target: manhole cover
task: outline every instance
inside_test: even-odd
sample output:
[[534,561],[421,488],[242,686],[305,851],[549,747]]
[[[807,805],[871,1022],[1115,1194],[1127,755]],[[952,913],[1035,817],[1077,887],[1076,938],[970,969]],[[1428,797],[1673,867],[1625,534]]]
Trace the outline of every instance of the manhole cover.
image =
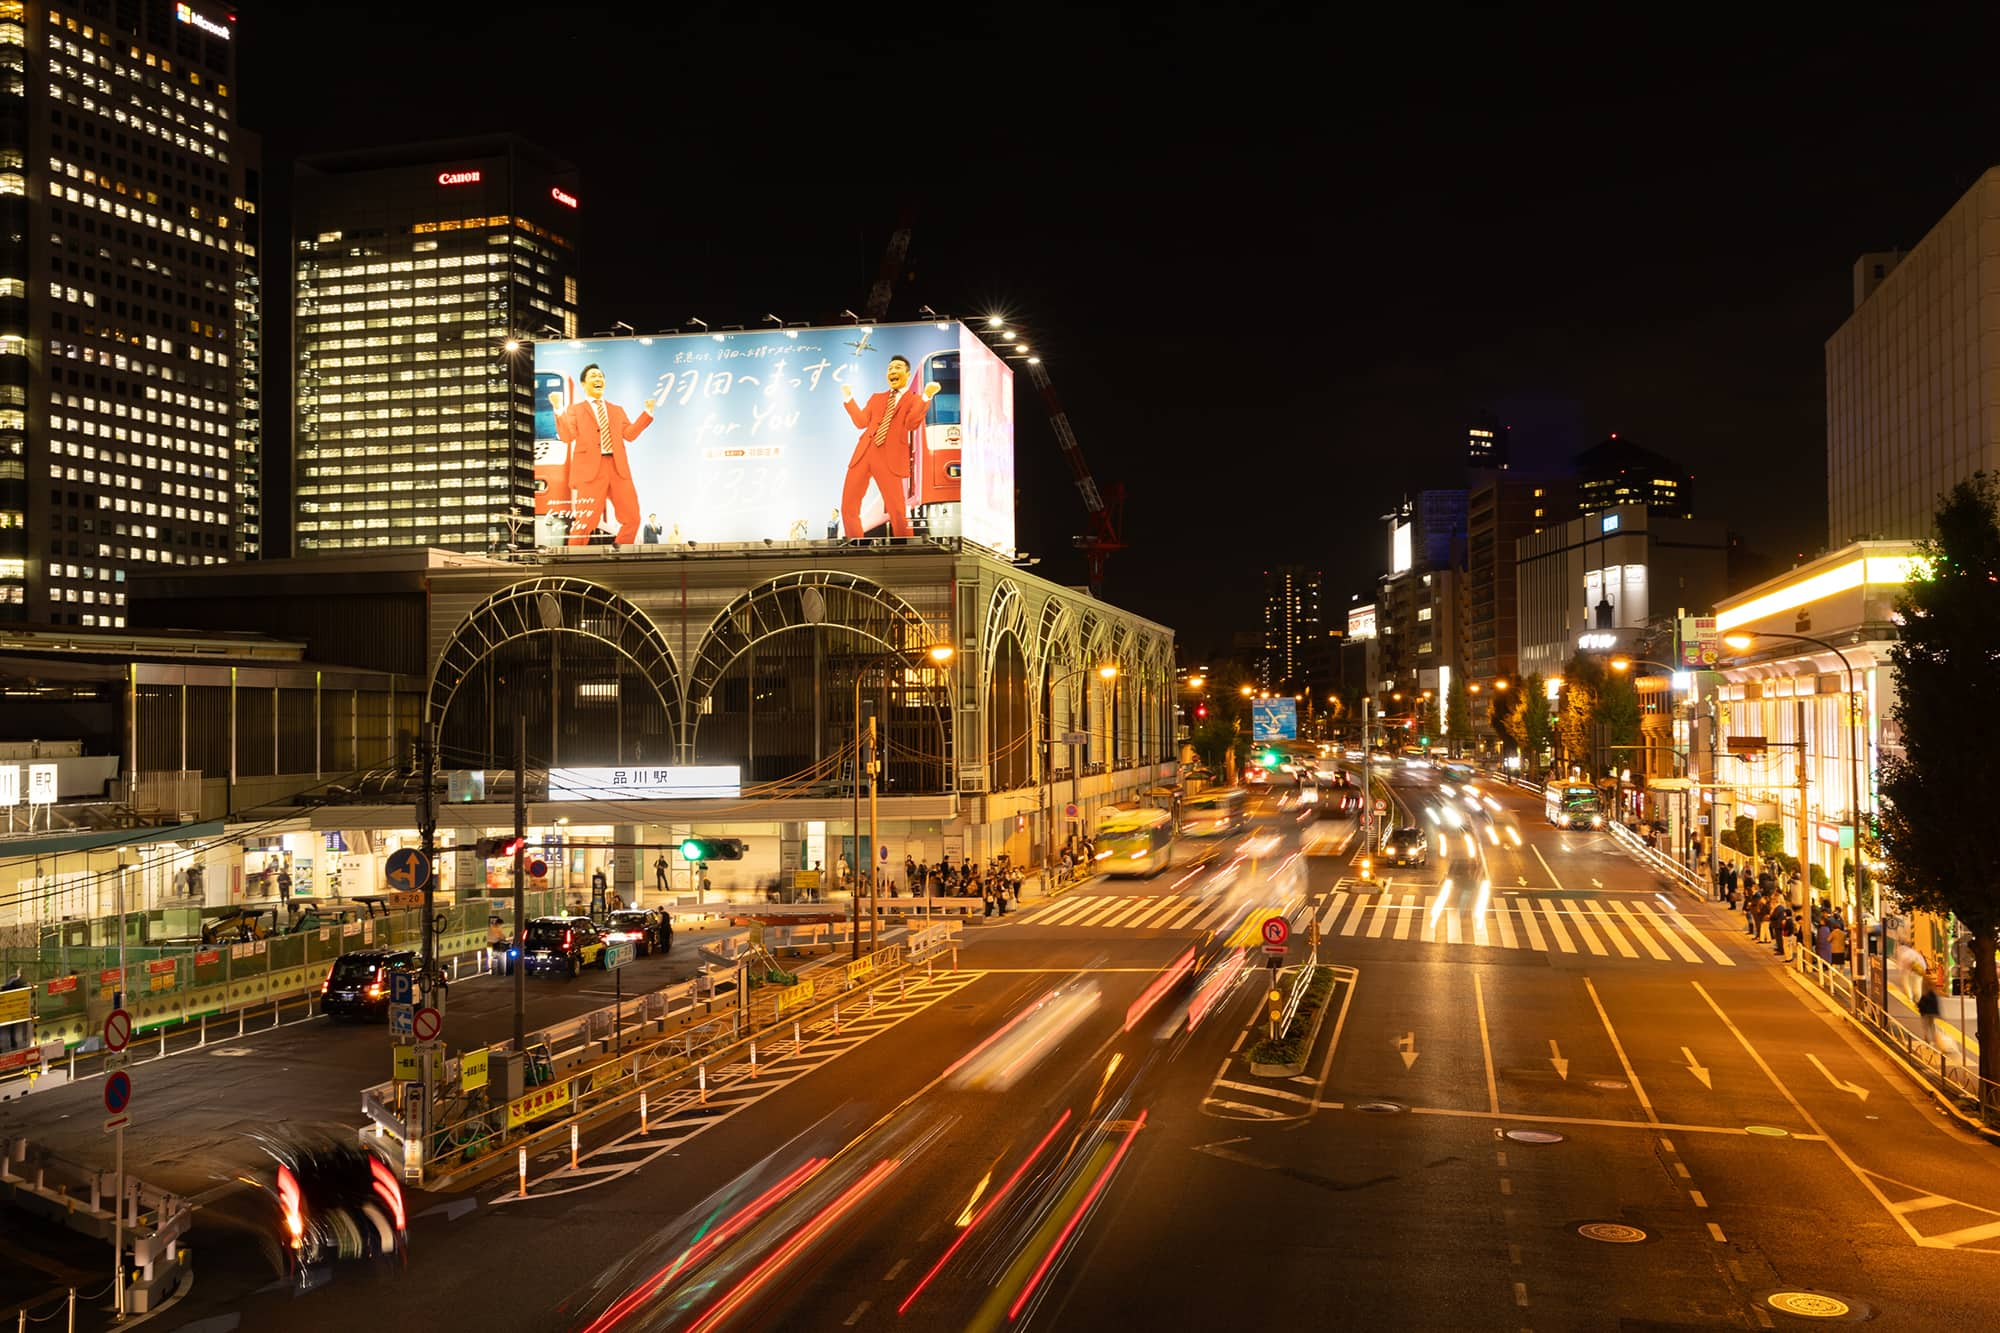
[[213,1050],[209,1053],[215,1057],[244,1057],[253,1053],[252,1048],[244,1047],[224,1047]]
[[1750,1134],[1768,1137],[1790,1137],[1789,1131],[1783,1128],[1770,1126],[1754,1125],[1746,1127],[1746,1132]]
[[1590,1080],[1590,1086],[1599,1090],[1616,1091],[1629,1089],[1630,1085],[1626,1081],[1607,1079]]
[[1647,1234],[1641,1229],[1620,1223],[1608,1222],[1591,1222],[1580,1225],[1577,1229],[1579,1235],[1595,1241],[1614,1244],[1636,1244],[1647,1240]]
[[1553,1132],[1522,1129],[1505,1130],[1505,1137],[1516,1142],[1535,1144],[1550,1144],[1562,1142],[1564,1136]]
[[1769,1308],[1798,1318],[1847,1322],[1860,1322],[1872,1317],[1872,1309],[1860,1301],[1828,1292],[1803,1290],[1780,1290],[1761,1293],[1759,1299]]
[[1361,1112],[1373,1114],[1391,1114],[1400,1113],[1406,1109],[1401,1105],[1393,1102],[1377,1100],[1359,1103],[1353,1108]]

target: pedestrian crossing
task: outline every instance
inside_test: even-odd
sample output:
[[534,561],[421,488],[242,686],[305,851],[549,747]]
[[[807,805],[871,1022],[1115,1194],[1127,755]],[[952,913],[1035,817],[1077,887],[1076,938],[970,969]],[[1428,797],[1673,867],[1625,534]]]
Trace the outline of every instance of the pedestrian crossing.
[[1314,910],[1321,938],[1330,942],[1343,938],[1435,943],[1630,960],[1735,966],[1735,961],[1671,906],[1656,905],[1639,898],[1554,898],[1523,893],[1493,895],[1482,906],[1473,891],[1402,891],[1391,888],[1374,892],[1334,891]]
[[1205,899],[1165,894],[1157,895],[1103,895],[1067,897],[1039,910],[1032,918],[1034,924],[1105,929],[1208,929],[1233,920],[1240,910],[1225,898]]

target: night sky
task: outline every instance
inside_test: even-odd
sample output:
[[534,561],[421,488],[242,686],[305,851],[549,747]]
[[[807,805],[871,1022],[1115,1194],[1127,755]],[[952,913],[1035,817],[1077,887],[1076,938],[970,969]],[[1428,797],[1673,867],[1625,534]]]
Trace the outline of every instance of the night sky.
[[[1863,250],[1912,245],[2000,153],[2000,99],[1984,61],[1995,36],[1981,6],[1900,7],[1875,30],[1832,9],[1760,30],[1689,10],[1653,9],[1654,26],[1529,25],[1423,6],[1401,30],[1351,7],[1149,7],[1131,14],[1009,6],[571,6],[297,4],[262,0],[239,10],[243,123],[263,134],[273,222],[284,218],[281,180],[296,154],[509,129],[538,140],[583,169],[583,329],[815,319],[861,305],[902,207],[913,210],[913,249],[891,315],[1005,313],[1031,332],[1101,484],[1127,488],[1126,551],[1113,558],[1107,596],[1178,629],[1191,654],[1256,621],[1260,569],[1283,560],[1324,567],[1330,609],[1369,589],[1386,552],[1379,517],[1409,490],[1460,483],[1463,428],[1486,405],[1512,424],[1516,455],[1555,462],[1614,431],[1682,460],[1694,471],[1697,513],[1724,519],[1756,549],[1784,561],[1825,544],[1823,342],[1850,309],[1850,265]],[[1024,376],[1018,384],[1021,547],[1048,557],[1036,572],[1080,584],[1083,509]]]

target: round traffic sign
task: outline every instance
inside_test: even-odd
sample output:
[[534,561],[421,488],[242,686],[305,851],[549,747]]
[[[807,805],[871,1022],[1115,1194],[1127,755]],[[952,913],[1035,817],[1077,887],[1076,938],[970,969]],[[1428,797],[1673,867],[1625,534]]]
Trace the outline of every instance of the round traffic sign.
[[1377,798],[1374,803],[1374,810],[1376,814],[1386,813],[1388,808],[1386,800]]
[[548,862],[539,856],[527,861],[526,872],[529,877],[538,879],[546,877],[548,872]]
[[132,1089],[129,1074],[123,1070],[116,1070],[108,1076],[105,1083],[103,1097],[105,1107],[108,1113],[116,1115],[125,1111],[130,1102]]
[[1064,808],[1064,814],[1066,818],[1074,820],[1078,817],[1079,809],[1075,803],[1067,803]]
[[1290,929],[1287,920],[1281,916],[1273,916],[1265,920],[1261,928],[1263,938],[1267,944],[1276,945],[1284,944],[1289,937]]
[[390,886],[398,891],[411,892],[423,889],[430,880],[430,863],[419,848],[404,848],[392,853],[387,859],[385,866],[385,877]]
[[434,1041],[440,1036],[442,1028],[442,1015],[436,1008],[424,1007],[416,1010],[412,1017],[412,1035],[420,1042]]
[[116,1052],[124,1050],[130,1040],[131,1020],[129,1013],[121,1008],[112,1010],[106,1018],[103,1033],[104,1044],[109,1051]]

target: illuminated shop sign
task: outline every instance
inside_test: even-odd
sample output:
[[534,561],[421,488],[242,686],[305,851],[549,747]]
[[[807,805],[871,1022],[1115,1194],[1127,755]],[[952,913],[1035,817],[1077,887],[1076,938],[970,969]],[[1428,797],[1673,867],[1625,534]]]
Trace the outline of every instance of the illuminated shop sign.
[[483,176],[479,170],[440,171],[436,179],[439,186],[449,186],[480,182]]
[[735,798],[741,794],[740,768],[733,766],[691,766],[652,768],[594,768],[550,770],[547,799],[554,801]]
[[180,22],[191,25],[211,35],[227,40],[231,38],[233,34],[227,26],[215,22],[194,11],[189,4],[180,3],[176,5],[176,17]]
[[574,209],[578,207],[577,199],[563,190],[559,187],[552,187],[550,193],[551,198],[557,202],[569,208]]

